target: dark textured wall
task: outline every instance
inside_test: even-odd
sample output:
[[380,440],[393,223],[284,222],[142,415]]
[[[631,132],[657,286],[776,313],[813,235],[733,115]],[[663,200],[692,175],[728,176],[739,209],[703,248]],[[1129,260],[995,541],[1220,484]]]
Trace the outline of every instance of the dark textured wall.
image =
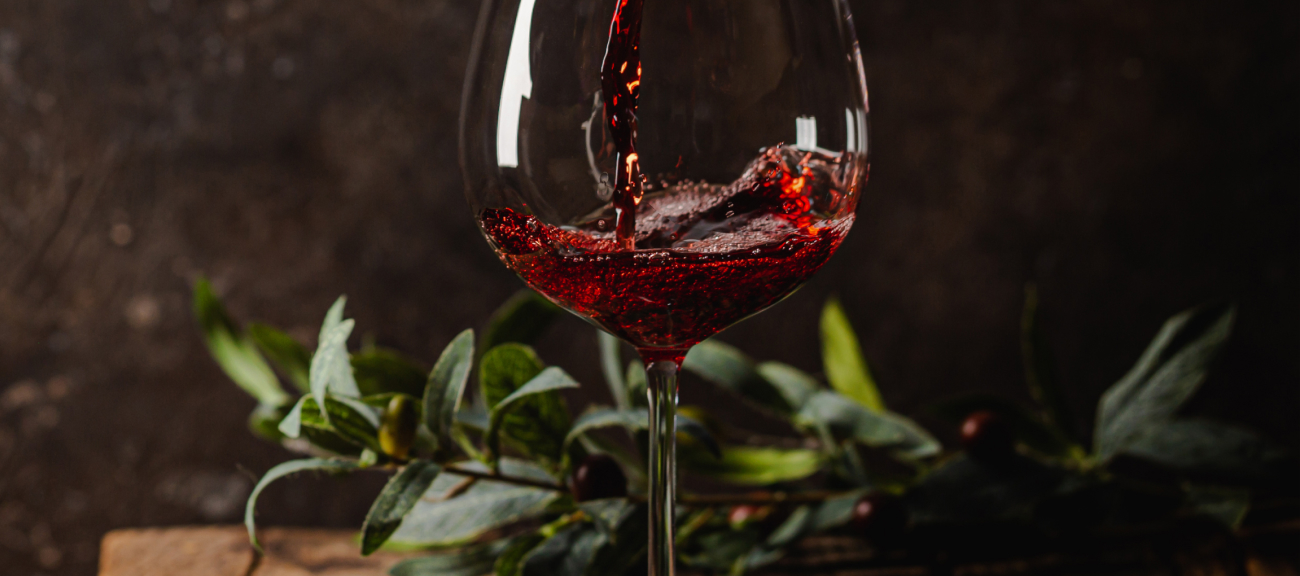
[[[460,83],[476,3],[439,0],[97,0],[5,0],[0,3],[0,564],[11,574],[92,574],[100,533],[118,526],[235,521],[252,477],[287,455],[247,434],[243,421],[253,402],[227,382],[207,357],[189,316],[186,294],[195,274],[210,276],[237,316],[283,325],[307,340],[333,297],[346,292],[361,333],[427,360],[458,331],[476,324],[518,285],[479,238],[462,198],[454,145]],[[817,370],[815,314],[826,294],[839,293],[857,326],[888,403],[916,415],[929,400],[966,390],[992,390],[1023,397],[1016,336],[1022,285],[1035,280],[1082,433],[1101,390],[1122,374],[1166,316],[1209,298],[1234,298],[1241,306],[1239,334],[1223,367],[1192,409],[1251,423],[1296,446],[1299,397],[1300,92],[1295,1],[853,1],[872,88],[873,172],[854,232],[827,269],[792,299],[723,335],[754,354]],[[267,492],[264,522],[355,526],[381,478],[299,481]],[[595,386],[594,337],[585,325],[570,319],[558,325],[541,353]],[[709,397],[702,385],[687,384],[684,401]]]

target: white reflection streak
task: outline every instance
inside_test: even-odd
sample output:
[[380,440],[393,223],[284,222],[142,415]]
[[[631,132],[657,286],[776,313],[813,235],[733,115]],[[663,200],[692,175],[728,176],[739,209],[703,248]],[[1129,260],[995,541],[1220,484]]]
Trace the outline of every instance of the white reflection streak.
[[847,143],[846,150],[850,152],[856,152],[858,147],[857,142],[856,118],[851,109],[846,109]]
[[530,97],[533,85],[531,77],[529,48],[531,35],[531,22],[535,0],[522,0],[519,7],[509,50],[499,106],[497,129],[497,158],[499,167],[518,167],[519,126],[522,100]]
[[817,149],[817,125],[815,117],[798,117],[796,120],[796,149],[807,151],[813,151]]

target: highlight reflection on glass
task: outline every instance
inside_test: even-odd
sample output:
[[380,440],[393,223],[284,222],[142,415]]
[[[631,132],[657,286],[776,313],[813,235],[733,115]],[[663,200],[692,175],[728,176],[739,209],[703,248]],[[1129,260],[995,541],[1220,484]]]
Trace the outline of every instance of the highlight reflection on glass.
[[511,40],[501,93],[497,134],[497,147],[498,165],[502,167],[518,167],[518,130],[523,99],[531,97],[533,85],[529,59],[529,45],[532,17],[535,0],[523,0],[518,11]]

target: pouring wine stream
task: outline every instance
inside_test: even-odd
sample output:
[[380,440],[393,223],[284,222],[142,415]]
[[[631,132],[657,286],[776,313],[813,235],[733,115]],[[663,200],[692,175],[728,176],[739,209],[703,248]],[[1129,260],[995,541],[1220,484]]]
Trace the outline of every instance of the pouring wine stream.
[[617,166],[613,200],[616,216],[616,231],[618,240],[625,251],[635,249],[636,209],[642,197],[642,177],[636,148],[637,128],[636,112],[642,73],[639,50],[643,0],[618,0],[618,4],[611,23],[608,43],[601,70],[601,84],[607,119],[617,154]]
[[[602,93],[612,138],[617,152],[615,182],[612,201],[615,215],[617,241],[624,251],[635,250],[636,210],[643,194],[641,170],[636,150],[637,124],[636,112],[642,74],[639,50],[643,0],[617,0],[601,74]],[[675,505],[675,413],[678,377],[685,350],[660,350],[643,348],[639,350],[647,369],[650,436],[649,441],[649,480],[648,573],[652,576],[670,576],[674,575]]]

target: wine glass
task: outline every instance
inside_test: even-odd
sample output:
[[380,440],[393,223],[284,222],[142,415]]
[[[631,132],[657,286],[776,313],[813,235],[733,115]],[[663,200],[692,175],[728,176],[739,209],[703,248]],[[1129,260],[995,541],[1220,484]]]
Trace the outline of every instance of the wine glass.
[[541,295],[636,347],[647,368],[650,413],[649,564],[652,576],[672,575],[675,472],[675,407],[680,364],[690,346],[788,296],[827,261],[851,227],[860,190],[867,180],[867,100],[862,61],[846,0],[484,0],[467,71],[460,127],[460,158],[470,204],[486,238],[503,262]]

